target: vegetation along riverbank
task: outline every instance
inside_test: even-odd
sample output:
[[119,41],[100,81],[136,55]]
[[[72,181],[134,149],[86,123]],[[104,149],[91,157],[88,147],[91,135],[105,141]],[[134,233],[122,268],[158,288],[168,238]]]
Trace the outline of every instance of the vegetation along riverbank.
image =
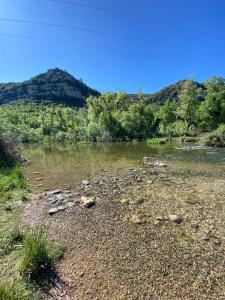
[[[53,69],[35,78],[26,84],[26,89],[15,85],[14,90],[29,89],[35,85],[46,98],[40,99],[34,95],[30,95],[27,99],[22,97],[29,96],[25,93],[20,95],[21,99],[13,102],[6,92],[2,92],[4,103],[0,108],[1,119],[4,139],[12,139],[19,142],[28,143],[42,142],[48,140],[61,142],[66,140],[71,141],[98,141],[102,142],[113,141],[129,141],[135,139],[141,140],[153,138],[152,142],[163,141],[178,137],[182,140],[195,141],[209,145],[223,147],[225,143],[225,80],[221,77],[214,77],[202,84],[189,80],[182,81],[163,89],[158,94],[146,95],[141,92],[136,95],[130,95],[123,93],[110,93],[102,94],[92,91],[90,96],[83,102],[82,107],[74,100],[69,103],[61,98],[53,97],[48,89],[52,87],[52,82],[59,81],[61,85],[67,85],[69,79],[74,84],[74,78],[67,73],[58,69]],[[81,92],[84,88],[84,84],[76,80],[82,87]],[[46,91],[43,91],[42,85],[44,81]],[[11,85],[3,90],[8,89],[13,90]],[[89,91],[87,86],[85,90]]]

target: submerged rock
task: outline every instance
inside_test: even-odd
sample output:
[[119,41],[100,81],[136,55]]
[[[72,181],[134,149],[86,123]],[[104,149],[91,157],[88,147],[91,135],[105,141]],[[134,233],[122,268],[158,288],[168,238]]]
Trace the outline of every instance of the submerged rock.
[[144,157],[143,160],[144,165],[150,167],[167,167],[167,164],[163,162],[161,162],[157,160],[156,161],[151,158],[153,157]]

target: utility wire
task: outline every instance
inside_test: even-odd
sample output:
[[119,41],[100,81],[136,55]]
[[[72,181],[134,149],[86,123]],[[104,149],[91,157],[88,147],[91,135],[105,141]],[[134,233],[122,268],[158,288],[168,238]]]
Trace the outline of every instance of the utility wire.
[[[145,39],[134,36],[127,35],[114,33],[112,32],[108,32],[95,30],[88,28],[75,27],[66,25],[62,25],[58,24],[44,22],[31,20],[18,19],[4,18],[0,18],[0,21],[8,22],[23,23],[28,24],[45,26],[50,27],[63,29],[70,30],[74,30],[78,31],[95,33],[99,34],[106,35],[114,36],[120,38],[134,40],[152,44],[156,44],[164,46],[176,48],[180,48],[184,50],[193,51],[202,53],[202,52],[206,50],[200,49],[182,46],[182,45],[173,44],[160,41],[154,40]],[[214,55],[223,56],[224,54],[215,53],[211,53],[209,54]]]
[[[134,51],[129,49],[125,49],[113,47],[110,47],[96,44],[80,42],[78,41],[73,41],[57,39],[53,38],[49,38],[41,36],[27,35],[14,34],[8,33],[0,33],[0,37],[8,37],[24,39],[37,40],[45,40],[50,42],[54,42],[66,44],[77,45],[89,47],[104,48],[102,49],[118,51],[128,53],[141,55],[139,54],[150,54],[152,55],[153,53],[145,51],[146,52],[140,51]],[[221,65],[219,66],[206,62],[207,65],[210,65],[214,67],[219,67],[219,68],[223,67]],[[186,58],[182,58],[182,61],[189,61],[191,60]],[[167,59],[170,57],[166,56],[161,56],[160,59],[163,58]]]
[[134,50],[126,49],[119,48],[106,46],[102,45],[89,43],[77,41],[64,40],[52,38],[42,37],[44,36],[25,35],[16,34],[6,33],[0,33],[0,37],[12,37],[26,39],[31,39],[44,40],[48,41],[53,42],[68,44],[85,46],[90,47],[94,47],[101,48],[109,50],[113,50],[126,52],[136,54],[150,54],[150,52],[145,51],[138,51]]
[[208,32],[191,27],[179,24],[168,22],[161,20],[149,17],[147,17],[130,13],[123,11],[116,10],[108,8],[97,6],[86,4],[78,2],[74,2],[63,0],[49,0],[47,1],[64,4],[77,6],[96,10],[115,14],[123,15],[143,20],[157,23],[165,25],[174,27],[180,29],[197,33],[216,38],[219,38],[225,40],[225,36],[221,36],[221,35]]

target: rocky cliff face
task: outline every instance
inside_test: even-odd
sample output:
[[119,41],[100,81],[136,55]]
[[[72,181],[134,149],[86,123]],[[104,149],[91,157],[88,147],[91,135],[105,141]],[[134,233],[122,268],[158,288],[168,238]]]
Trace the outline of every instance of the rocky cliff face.
[[96,96],[101,94],[97,91],[90,88],[84,83],[80,80],[78,80],[68,73],[57,68],[51,69],[46,72],[21,83],[12,83],[0,84],[0,105],[9,103],[14,101],[23,100],[34,100],[43,101],[45,100],[68,104],[80,107],[85,106],[85,99],[91,95]]

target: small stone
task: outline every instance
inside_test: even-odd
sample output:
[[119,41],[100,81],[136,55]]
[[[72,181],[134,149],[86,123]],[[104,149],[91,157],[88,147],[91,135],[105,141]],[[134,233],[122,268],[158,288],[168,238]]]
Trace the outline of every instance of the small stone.
[[220,245],[221,244],[221,240],[217,239],[212,239],[213,244],[216,245]]
[[83,277],[85,274],[85,272],[80,272],[79,275],[79,277]]
[[81,199],[81,201],[83,205],[84,206],[88,208],[89,208],[95,205],[95,200],[93,198],[89,198],[85,196],[82,196]]
[[88,180],[84,180],[83,182],[82,180],[82,184],[85,185],[89,185],[89,181]]
[[145,222],[146,221],[142,218],[141,218],[137,215],[132,215],[131,220],[133,223],[138,224],[144,224]]
[[160,223],[159,219],[158,221],[157,219],[154,223],[155,226],[158,226]]
[[43,184],[39,184],[39,185],[36,186],[38,187],[43,187]]
[[168,217],[169,217],[169,220],[175,223],[180,224],[182,222],[182,218],[177,215],[170,214]]
[[49,199],[51,204],[56,204],[54,203],[58,202],[58,199]]
[[162,221],[166,219],[162,216],[160,215],[156,217],[157,222],[158,221]]
[[152,180],[148,180],[147,183],[148,184],[152,184],[154,182]]
[[45,194],[48,196],[51,195],[56,195],[61,194],[64,192],[61,190],[55,190],[51,191]]
[[205,234],[203,237],[203,241],[209,241],[209,239],[210,239],[208,234]]
[[37,180],[35,181],[40,181],[44,179],[40,177],[35,179]]
[[124,198],[124,200],[123,198],[120,202],[123,204],[128,204],[129,202],[129,200]]
[[34,172],[32,173],[37,175],[41,173],[39,172],[35,171],[37,172]]
[[60,211],[64,211],[66,208],[66,206],[58,206],[58,210]]
[[72,202],[67,202],[66,205],[68,207],[73,207],[74,205],[74,203]]
[[60,210],[57,208],[53,208],[49,210],[49,215],[52,215],[58,212]]

